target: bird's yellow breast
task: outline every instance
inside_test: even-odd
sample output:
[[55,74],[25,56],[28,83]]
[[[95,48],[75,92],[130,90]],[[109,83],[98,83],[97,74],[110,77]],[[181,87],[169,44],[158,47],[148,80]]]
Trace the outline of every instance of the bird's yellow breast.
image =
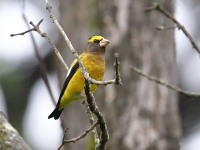
[[[69,82],[63,95],[61,99],[60,108],[60,109],[64,108],[67,104],[73,101],[84,97],[84,78],[81,72],[80,67],[73,76]],[[100,54],[92,54],[88,53],[86,54],[80,55],[82,62],[89,74],[91,78],[95,79],[96,80],[102,80],[103,78],[105,68],[104,55]],[[96,90],[97,86],[97,85],[92,84],[91,87],[91,91],[92,93]],[[75,63],[74,61],[73,65]]]

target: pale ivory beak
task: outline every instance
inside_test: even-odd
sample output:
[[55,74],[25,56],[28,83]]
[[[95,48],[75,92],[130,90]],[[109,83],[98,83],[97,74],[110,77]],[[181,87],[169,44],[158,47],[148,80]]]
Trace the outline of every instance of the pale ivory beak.
[[100,43],[100,47],[106,47],[110,42],[110,41],[104,38],[100,41],[99,45]]

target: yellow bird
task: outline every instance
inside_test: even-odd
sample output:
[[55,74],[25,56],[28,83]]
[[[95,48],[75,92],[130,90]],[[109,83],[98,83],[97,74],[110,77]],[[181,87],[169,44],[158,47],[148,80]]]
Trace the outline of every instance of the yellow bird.
[[[83,99],[85,97],[84,88],[84,78],[79,67],[79,62],[78,64],[77,59],[75,59],[71,65],[70,70],[69,70],[61,92],[60,95],[58,102],[55,109],[54,110],[48,117],[49,119],[53,117],[55,118],[53,119],[58,119],[64,108],[70,103],[74,101],[79,99]],[[95,79],[96,80],[102,80],[103,78],[105,67],[105,57],[104,59],[105,54],[105,50],[106,46],[110,43],[109,40],[106,39],[101,36],[99,36],[95,35],[90,38],[89,39],[82,54],[79,55],[79,57],[82,61],[83,64],[87,70],[91,78]],[[91,92],[93,93],[97,89],[97,85],[92,84],[91,87]]]

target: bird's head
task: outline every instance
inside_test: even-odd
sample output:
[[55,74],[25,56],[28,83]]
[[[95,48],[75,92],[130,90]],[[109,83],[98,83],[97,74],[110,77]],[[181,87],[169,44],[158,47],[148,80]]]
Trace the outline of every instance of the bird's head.
[[104,54],[106,46],[110,43],[110,41],[101,36],[99,36],[95,35],[95,36],[90,37],[88,41],[86,46],[86,50],[89,52],[101,52],[99,53],[103,52]]

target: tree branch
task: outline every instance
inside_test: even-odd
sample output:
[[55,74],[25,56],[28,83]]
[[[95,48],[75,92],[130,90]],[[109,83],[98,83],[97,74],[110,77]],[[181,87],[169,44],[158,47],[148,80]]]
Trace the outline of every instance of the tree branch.
[[80,135],[77,137],[67,140],[65,140],[65,136],[68,129],[66,130],[65,130],[63,138],[62,143],[59,147],[58,150],[60,150],[62,147],[63,146],[67,143],[74,143],[85,137],[88,133],[94,129],[99,123],[99,121],[96,122],[86,130]]
[[105,122],[104,116],[102,114],[98,109],[98,105],[97,107],[94,96],[91,94],[90,89],[90,84],[88,80],[86,78],[85,80],[85,93],[87,100],[88,106],[89,104],[90,111],[94,113],[97,117],[99,122],[101,133],[100,142],[98,148],[97,146],[97,150],[105,150],[106,148],[106,144],[109,139],[109,136],[106,123]]
[[192,37],[182,24],[173,17],[173,15],[172,15],[167,11],[158,3],[154,3],[153,6],[147,8],[144,10],[149,12],[155,10],[156,10],[163,14],[168,18],[171,20],[177,25],[178,29],[181,29],[186,36],[188,38],[192,45],[195,50],[200,54],[200,50],[197,44],[195,43],[193,38]]
[[55,53],[60,61],[64,66],[67,71],[69,70],[67,65],[61,55],[58,50],[54,44],[47,35],[47,34],[42,32],[40,29],[40,25],[43,21],[45,19],[42,19],[35,25],[31,20],[30,24],[34,27],[26,31],[20,33],[14,34],[9,35],[12,37],[14,36],[23,35],[32,31],[35,31],[40,34],[40,36],[46,39],[50,44],[53,48]]
[[131,69],[136,73],[148,79],[149,80],[154,82],[158,84],[166,87],[177,92],[181,93],[186,96],[195,97],[200,97],[200,94],[189,92],[175,86],[171,85],[164,81],[157,78],[153,77],[149,75],[148,75],[141,70],[134,66],[131,66]]

